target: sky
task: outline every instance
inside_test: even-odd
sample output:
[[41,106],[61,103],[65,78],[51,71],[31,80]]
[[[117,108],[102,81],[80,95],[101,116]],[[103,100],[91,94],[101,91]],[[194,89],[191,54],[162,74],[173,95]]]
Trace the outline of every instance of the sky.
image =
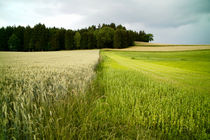
[[12,26],[16,26],[20,25],[25,26],[29,25],[33,27],[35,24],[40,23],[44,24],[48,27],[62,27],[68,29],[73,29],[75,30],[90,26],[104,23],[109,24],[109,23],[122,24],[128,29],[138,31],[143,30],[147,33],[152,33],[154,36],[154,42],[161,43],[186,44],[210,44],[210,0],[0,0],[0,27]]

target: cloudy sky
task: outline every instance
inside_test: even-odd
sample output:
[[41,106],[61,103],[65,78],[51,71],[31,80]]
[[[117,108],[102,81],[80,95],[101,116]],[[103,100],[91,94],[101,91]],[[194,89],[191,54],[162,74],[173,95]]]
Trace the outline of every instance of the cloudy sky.
[[154,42],[165,43],[188,44],[210,44],[210,0],[0,0],[0,27],[11,25],[33,26],[38,23],[43,23],[48,27],[63,27],[67,29],[77,29],[93,25],[97,25],[100,23],[109,23],[113,22],[117,24],[122,24],[128,29],[137,30],[135,31],[143,30],[149,33],[154,33]]

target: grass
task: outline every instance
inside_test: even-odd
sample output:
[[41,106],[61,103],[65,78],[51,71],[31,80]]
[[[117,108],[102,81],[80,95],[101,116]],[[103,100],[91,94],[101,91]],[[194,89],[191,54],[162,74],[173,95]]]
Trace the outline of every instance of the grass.
[[0,124],[0,138],[3,139],[102,139],[209,139],[210,125],[209,109],[210,91],[209,87],[210,83],[210,71],[209,67],[210,59],[210,51],[206,50],[204,51],[170,52],[131,52],[109,51],[101,51],[100,56],[100,62],[96,67],[96,76],[93,67],[97,61],[98,56],[97,52],[64,52],[26,53],[10,53],[4,52],[0,53],[0,93],[0,109],[1,113]]
[[[151,139],[155,138],[162,139],[209,139],[209,85],[209,75],[208,71],[209,63],[209,51],[199,51],[172,53],[154,53],[130,52],[104,51],[102,54],[104,60],[103,64],[103,74],[101,79],[104,89],[104,98],[98,101],[96,108],[98,115],[97,120],[100,124],[99,129],[104,129],[103,132],[108,131],[108,134],[113,134],[109,137],[124,139]],[[191,68],[192,61],[203,66],[199,72]],[[183,60],[176,59],[178,55],[188,60],[183,68],[180,68],[180,64]],[[204,84],[196,85],[196,81]],[[194,76],[199,73],[198,77]],[[196,61],[196,57],[200,58]],[[168,65],[171,61],[172,65]]]
[[210,51],[208,50],[206,51],[194,51],[186,52],[188,51],[182,52],[109,52],[109,56],[120,63],[125,62],[127,62],[122,65],[128,66],[127,67],[140,70],[144,72],[149,72],[159,79],[171,82],[176,83],[180,86],[187,87],[187,88],[191,87],[195,89],[203,90],[209,93],[210,91],[210,87],[207,85],[210,85]]

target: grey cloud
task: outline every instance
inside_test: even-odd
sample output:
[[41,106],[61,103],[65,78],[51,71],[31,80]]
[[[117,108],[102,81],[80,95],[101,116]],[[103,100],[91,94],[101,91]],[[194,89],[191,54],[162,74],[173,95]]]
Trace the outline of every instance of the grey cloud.
[[154,26],[159,27],[176,27],[185,25],[191,23],[197,22],[199,19],[201,14],[209,13],[208,4],[209,4],[208,0],[203,0],[203,4],[198,0],[190,0],[192,1],[186,0],[169,0],[168,4],[167,2],[162,0],[156,1],[152,0],[142,1],[143,0],[135,1],[134,0],[128,1],[121,1],[117,0],[113,1],[108,0],[106,1],[100,1],[94,0],[87,2],[84,0],[79,0],[74,2],[66,2],[59,6],[58,11],[62,13],[78,13],[87,16],[90,21],[95,21],[106,19],[109,21],[117,21],[121,23],[124,22],[143,22],[148,25],[152,27]]
[[[126,25],[129,28],[138,30],[143,29],[152,33],[155,32],[157,41],[164,38],[165,41],[172,40],[167,37],[171,34],[167,35],[167,31],[173,32],[180,35],[183,34],[195,32],[203,32],[207,35],[207,30],[205,30],[207,24],[210,24],[210,0],[105,0],[38,0],[34,1],[30,0],[21,0],[17,1],[11,0],[5,1],[0,1],[0,20],[12,25],[17,24],[28,24],[33,25],[39,22],[45,21],[50,18],[52,21],[56,21],[56,19],[52,20],[52,19],[60,16],[65,17],[73,17],[67,15],[77,15],[82,18],[74,22],[72,22],[76,19],[66,19],[63,21],[57,21],[61,23],[60,26],[67,26],[68,23],[64,24],[62,23],[67,22],[71,22],[70,26],[65,28],[76,28],[88,26],[94,24],[116,22],[114,23]],[[186,33],[182,33],[183,28],[186,28]],[[194,40],[191,38],[185,38],[188,40]],[[73,23],[77,23],[77,25],[73,26]],[[59,26],[59,23],[56,23],[56,26]],[[0,27],[4,25],[0,23]],[[204,18],[206,20],[201,20]]]

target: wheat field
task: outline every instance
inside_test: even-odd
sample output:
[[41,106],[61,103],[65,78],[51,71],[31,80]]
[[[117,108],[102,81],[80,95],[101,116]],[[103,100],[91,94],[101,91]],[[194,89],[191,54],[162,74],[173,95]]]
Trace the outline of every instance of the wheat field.
[[94,68],[98,61],[99,55],[99,50],[86,50],[82,51],[69,51],[47,52],[0,52],[0,115],[1,113],[0,122],[0,139],[10,139],[8,138],[27,139],[47,138],[51,139],[58,138],[61,133],[64,137],[69,131],[71,123],[66,123],[69,119],[65,115],[69,114],[69,111],[72,111],[71,107],[73,106],[75,101],[70,102],[68,101],[74,99],[69,96],[78,96],[83,93],[91,80],[95,76]]

